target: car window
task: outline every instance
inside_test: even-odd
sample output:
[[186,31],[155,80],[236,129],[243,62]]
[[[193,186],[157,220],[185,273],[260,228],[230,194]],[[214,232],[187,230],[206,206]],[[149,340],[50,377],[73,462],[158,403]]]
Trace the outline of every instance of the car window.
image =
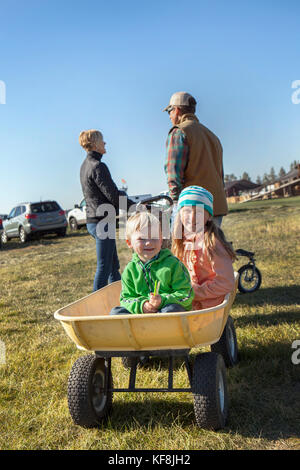
[[18,206],[16,209],[14,216],[15,217],[20,215],[21,213],[21,206]]
[[9,214],[8,217],[9,218],[15,217],[14,216],[16,208],[13,208]]
[[81,200],[80,207],[82,208],[86,206],[86,202],[84,199],[82,202]]
[[21,214],[25,213],[26,211],[26,206],[21,206]]
[[43,202],[32,204],[31,205],[31,212],[34,213],[39,213],[52,212],[60,210],[60,208],[58,204],[54,201],[49,201],[51,202]]

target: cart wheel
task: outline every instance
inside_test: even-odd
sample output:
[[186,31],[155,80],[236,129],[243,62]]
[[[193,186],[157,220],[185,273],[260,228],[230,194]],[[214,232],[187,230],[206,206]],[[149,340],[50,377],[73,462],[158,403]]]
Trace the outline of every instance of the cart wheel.
[[260,287],[262,279],[262,276],[259,270],[256,266],[248,265],[243,265],[238,271],[239,273],[238,288],[241,293],[250,293],[256,291]]
[[192,389],[194,397],[194,410],[197,423],[199,427],[206,429],[211,429],[216,430],[224,427],[226,423],[228,415],[228,398],[226,372],[224,361],[221,355],[214,353],[204,353],[196,356],[193,375],[192,385]]
[[226,367],[231,367],[235,366],[238,362],[238,349],[236,333],[234,324],[233,320],[231,316],[229,316],[220,340],[216,343],[211,345],[211,351],[222,355],[225,363]]
[[[106,368],[104,359],[93,355],[86,355],[78,359],[74,364],[69,375],[68,386],[68,405],[71,416],[75,424],[88,428],[99,426],[108,415],[112,405],[112,392],[108,392],[106,396],[102,391],[105,385],[105,374]],[[110,382],[108,387],[112,389],[112,378],[110,375]]]

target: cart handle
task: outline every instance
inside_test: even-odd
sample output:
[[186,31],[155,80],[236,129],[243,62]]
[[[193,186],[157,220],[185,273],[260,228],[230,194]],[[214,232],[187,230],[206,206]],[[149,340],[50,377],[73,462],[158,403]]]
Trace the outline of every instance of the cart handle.
[[168,201],[169,205],[169,207],[165,210],[163,211],[162,209],[162,212],[169,212],[171,209],[173,205],[173,201],[171,197],[166,195],[161,195],[153,197],[141,201],[137,203],[136,208],[136,210],[140,210],[138,209],[143,205],[149,205],[154,202],[165,199],[166,200]]

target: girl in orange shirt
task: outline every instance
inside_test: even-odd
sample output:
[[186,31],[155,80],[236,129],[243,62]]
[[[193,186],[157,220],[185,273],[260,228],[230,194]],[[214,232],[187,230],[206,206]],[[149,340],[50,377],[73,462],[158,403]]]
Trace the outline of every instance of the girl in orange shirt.
[[213,222],[213,196],[209,191],[199,186],[191,186],[184,189],[179,196],[178,205],[178,212],[175,221],[173,233],[172,248],[172,253],[185,264],[190,273],[191,283],[195,293],[195,297],[192,305],[193,311],[215,306],[223,302],[225,295],[231,292],[234,288],[234,273],[232,263],[236,256],[231,244],[227,241],[222,230]]

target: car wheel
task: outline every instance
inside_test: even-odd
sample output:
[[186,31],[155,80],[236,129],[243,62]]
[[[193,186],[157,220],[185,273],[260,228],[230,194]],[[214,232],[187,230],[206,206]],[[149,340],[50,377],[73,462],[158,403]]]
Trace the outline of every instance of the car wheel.
[[69,225],[71,230],[73,231],[77,231],[78,229],[78,224],[75,218],[73,217],[71,217],[69,221]]
[[19,229],[19,238],[21,243],[25,243],[28,239],[28,237],[27,233],[26,233],[24,228],[21,226]]
[[1,242],[4,244],[6,244],[8,241],[9,240],[5,231],[3,231],[1,235]]
[[66,236],[66,228],[63,228],[56,232],[57,234],[57,236],[62,237]]

